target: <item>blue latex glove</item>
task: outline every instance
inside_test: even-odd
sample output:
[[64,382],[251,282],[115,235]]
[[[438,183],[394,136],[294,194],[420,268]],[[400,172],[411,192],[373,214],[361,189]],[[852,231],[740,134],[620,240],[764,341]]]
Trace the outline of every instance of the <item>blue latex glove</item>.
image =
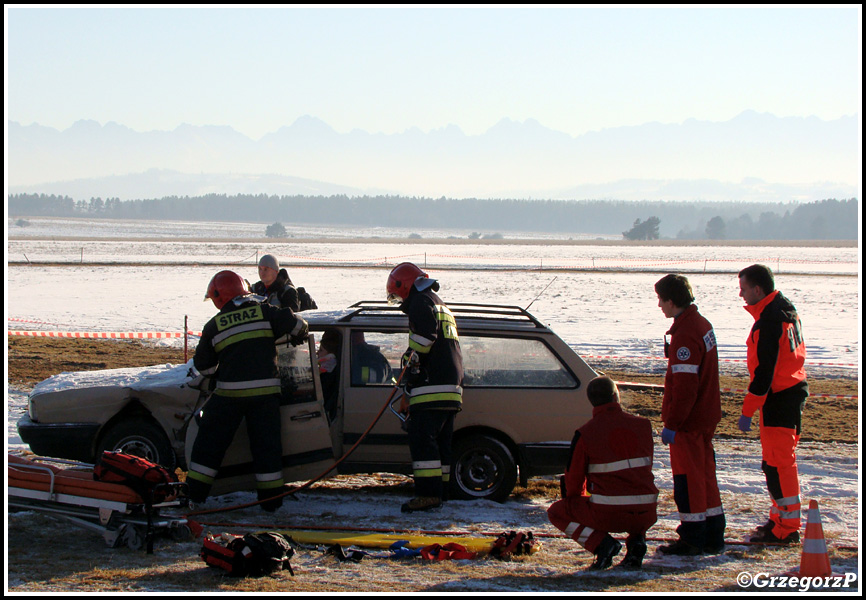
[[741,415],[738,421],[738,428],[743,432],[747,432],[751,431],[751,425],[752,417]]
[[663,428],[661,435],[662,442],[666,445],[674,443],[676,432],[667,428]]

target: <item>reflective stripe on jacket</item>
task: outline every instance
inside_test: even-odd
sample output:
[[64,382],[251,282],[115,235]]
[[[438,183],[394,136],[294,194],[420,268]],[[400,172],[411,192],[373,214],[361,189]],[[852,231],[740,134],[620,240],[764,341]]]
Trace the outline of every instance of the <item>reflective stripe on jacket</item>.
[[800,320],[796,310],[789,300],[776,290],[756,304],[743,306],[756,320],[747,338],[747,364],[750,376],[750,382],[743,406],[743,415],[752,416],[756,410],[762,407],[769,393],[776,394],[806,381],[805,363],[806,348],[802,333]]
[[614,402],[593,408],[593,418],[577,431],[573,440],[571,458],[565,473],[566,497],[588,495],[590,502],[619,508],[626,507],[630,510],[645,510],[656,505],[659,491],[654,483],[652,468],[654,446],[652,428],[649,419],[625,413],[619,404]]
[[712,433],[721,419],[721,406],[719,380],[718,355],[714,331],[710,322],[701,315],[695,305],[690,305],[677,317],[668,333],[671,337],[666,351],[669,360],[666,374],[662,410],[662,418],[665,428],[676,431]]
[[297,334],[305,321],[295,316],[292,310],[287,308],[280,309],[249,296],[236,299],[227,303],[219,313],[205,324],[193,360],[196,369],[202,373],[215,372],[216,392],[222,396],[243,397],[277,394],[281,391],[279,374],[277,366],[275,340],[283,336]]
[[437,409],[460,410],[462,399],[463,363],[456,323],[452,313],[440,298],[430,288],[420,291],[413,287],[400,309],[408,316],[410,332],[408,342],[409,348],[415,350],[419,358],[419,374],[407,388],[410,409]]

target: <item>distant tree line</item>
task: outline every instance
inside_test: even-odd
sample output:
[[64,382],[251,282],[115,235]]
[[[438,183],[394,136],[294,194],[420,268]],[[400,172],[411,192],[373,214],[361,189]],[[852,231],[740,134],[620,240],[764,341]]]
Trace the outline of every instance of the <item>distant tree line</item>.
[[627,231],[623,232],[623,238],[630,240],[652,240],[659,239],[660,235],[659,231],[660,223],[660,218],[652,216],[644,221],[636,219],[631,229]]
[[348,197],[344,195],[324,196],[229,195],[217,194],[123,201],[117,198],[78,200],[65,196],[38,194],[16,194],[8,196],[8,217],[40,216],[199,221],[225,221],[273,223],[397,227],[421,234],[430,229],[472,229],[479,237],[503,230],[585,234],[628,234],[680,239],[741,239],[745,240],[858,239],[859,217],[857,199],[829,199],[807,203],[682,202],[593,200],[570,201],[550,200],[420,198],[393,196]]

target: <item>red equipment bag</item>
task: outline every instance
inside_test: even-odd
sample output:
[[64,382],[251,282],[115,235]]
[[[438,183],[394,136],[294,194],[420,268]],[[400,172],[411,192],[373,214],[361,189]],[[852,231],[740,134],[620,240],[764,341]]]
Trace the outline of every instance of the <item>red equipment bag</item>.
[[156,504],[172,500],[178,495],[178,477],[160,465],[137,456],[108,451],[104,451],[102,455],[98,458],[94,467],[94,480],[125,485],[131,488],[139,494],[147,504]]
[[204,540],[200,555],[207,565],[221,569],[233,576],[243,576],[245,571],[243,555],[237,551],[237,541],[242,540],[241,536],[225,533],[216,537],[208,534]]
[[529,555],[534,553],[538,550],[539,546],[531,531],[527,532],[518,532],[512,531],[507,533],[504,532],[499,535],[490,552],[491,556],[502,559],[509,559],[515,555]]
[[425,547],[420,550],[422,558],[429,560],[449,560],[474,559],[478,556],[478,552],[469,551],[462,545],[453,542],[444,545],[434,544]]

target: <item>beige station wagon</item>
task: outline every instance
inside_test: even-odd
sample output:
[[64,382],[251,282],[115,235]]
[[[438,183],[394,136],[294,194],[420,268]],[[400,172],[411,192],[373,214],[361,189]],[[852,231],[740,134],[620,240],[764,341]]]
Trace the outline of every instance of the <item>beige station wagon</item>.
[[[574,431],[592,416],[584,388],[596,374],[561,338],[524,309],[512,306],[448,303],[457,323],[465,370],[463,410],[457,415],[454,432],[451,498],[460,499],[480,498],[505,501],[519,480],[524,486],[530,477],[563,473]],[[394,410],[402,393],[394,385],[408,340],[408,319],[398,308],[366,300],[341,311],[304,311],[311,333],[309,343],[297,347],[278,341],[278,355],[283,387],[282,418],[284,479],[300,482],[327,473],[411,473],[411,461],[403,421]],[[207,401],[207,382],[186,364],[61,374],[37,384],[29,396],[29,413],[18,422],[19,433],[35,454],[92,462],[102,450],[113,449],[141,455],[172,467],[185,467],[198,429],[196,416]],[[214,494],[255,488],[246,430],[242,424],[226,456],[213,489]],[[325,335],[337,341],[337,368],[323,380],[316,356],[317,342]],[[335,469],[327,470],[353,446],[354,450]],[[371,368],[371,354],[380,362]]]

